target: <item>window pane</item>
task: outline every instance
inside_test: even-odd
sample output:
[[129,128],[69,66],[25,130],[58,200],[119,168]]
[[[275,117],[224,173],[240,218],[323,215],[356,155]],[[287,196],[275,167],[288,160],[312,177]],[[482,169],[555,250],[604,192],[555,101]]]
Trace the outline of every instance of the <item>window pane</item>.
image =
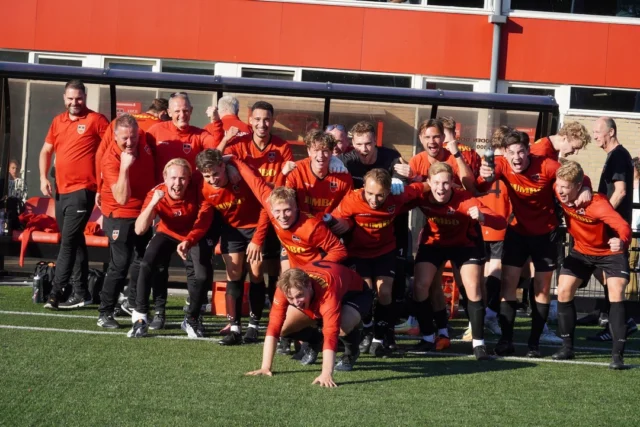
[[173,73],[191,74],[200,75],[209,75],[213,76],[214,74],[215,63],[199,62],[166,61],[162,61],[162,72]]
[[411,88],[411,77],[405,76],[382,75],[355,73],[346,73],[312,70],[302,70],[302,80],[313,82],[329,82],[343,84],[350,84],[393,87],[402,87]]
[[636,91],[616,90],[608,89],[571,87],[570,109],[585,109],[628,112],[640,112],[640,92]]
[[555,90],[553,89],[534,88],[518,87],[508,87],[508,94],[530,95],[551,96],[555,96]]
[[324,101],[319,99],[276,96],[248,95],[242,94],[226,93],[223,95],[228,95],[236,97],[239,101],[239,118],[243,121],[249,123],[250,109],[253,104],[258,101],[266,101],[273,105],[275,112],[275,122],[273,128],[273,134],[277,135],[292,144],[292,149],[296,160],[304,159],[307,155],[303,140],[304,136],[308,131],[320,128],[322,125],[324,106]]
[[428,0],[427,3],[430,6],[446,6],[465,7],[480,8],[484,8],[484,0]]
[[9,62],[28,62],[28,52],[12,51],[0,50],[0,61]]
[[269,79],[278,80],[287,80],[292,81],[294,77],[294,71],[279,70],[259,69],[242,68],[242,77],[251,78]]
[[37,63],[43,64],[52,65],[73,66],[82,67],[82,59],[70,59],[48,58],[39,58]]
[[436,90],[436,89],[447,90],[473,92],[473,84],[456,83],[436,82],[429,81],[425,81],[425,89]]
[[[9,92],[11,113],[10,146],[10,150],[9,155],[10,161],[17,163],[19,176],[24,184],[25,172],[23,165],[24,129],[27,82],[24,80],[9,79]],[[24,186],[22,183],[17,190],[24,191]],[[16,192],[12,194],[20,196]]]
[[123,63],[109,61],[109,62],[105,63],[105,68],[124,70],[137,71],[152,71],[153,66],[148,64]]
[[511,5],[511,9],[517,9],[564,13],[588,14],[592,15],[611,16],[634,17],[640,16],[640,1],[636,0],[623,0],[613,1],[591,0],[512,0]]

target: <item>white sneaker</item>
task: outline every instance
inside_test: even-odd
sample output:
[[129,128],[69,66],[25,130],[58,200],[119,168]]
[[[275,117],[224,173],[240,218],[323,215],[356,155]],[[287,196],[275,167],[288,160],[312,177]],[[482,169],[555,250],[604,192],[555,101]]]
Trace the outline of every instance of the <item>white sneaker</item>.
[[547,329],[541,334],[540,339],[540,343],[551,344],[562,344],[563,342],[562,338],[558,337],[552,330],[548,329]]
[[186,332],[189,338],[192,339],[197,339],[202,337],[194,327],[190,324],[187,321],[186,316],[181,325],[181,329]]
[[134,323],[132,329],[127,333],[127,337],[132,338],[132,337],[137,338],[146,337],[148,334],[148,324],[145,320],[141,318]]
[[485,317],[485,324],[484,322],[485,329],[492,333],[493,335],[500,336],[502,334],[497,317]]
[[470,327],[468,327],[464,332],[464,333],[457,338],[461,339],[464,342],[472,342],[473,338],[472,336],[472,332]]

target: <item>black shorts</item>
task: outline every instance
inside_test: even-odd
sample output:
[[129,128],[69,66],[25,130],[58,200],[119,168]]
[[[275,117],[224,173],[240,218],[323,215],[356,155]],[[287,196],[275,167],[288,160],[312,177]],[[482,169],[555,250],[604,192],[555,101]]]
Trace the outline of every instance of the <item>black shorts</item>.
[[569,275],[583,280],[583,283],[587,283],[593,273],[597,269],[601,269],[605,274],[607,278],[612,277],[630,279],[628,253],[615,254],[602,256],[586,255],[578,252],[572,249],[569,254],[565,259],[560,271],[560,275]]
[[504,241],[485,241],[484,243],[485,251],[485,255],[487,260],[492,259],[502,259],[503,251]]
[[220,248],[222,254],[239,253],[245,253],[248,246],[255,233],[256,228],[234,228],[224,223],[221,228]]
[[370,314],[373,304],[374,299],[373,292],[368,286],[367,284],[363,282],[363,289],[361,292],[355,291],[350,291],[346,293],[342,299],[342,305],[347,305],[352,307],[357,310],[360,314],[362,318]]
[[483,265],[485,261],[483,252],[478,246],[462,247],[445,247],[420,244],[415,259],[415,264],[426,262],[440,268],[446,261],[450,261],[457,268],[468,264],[475,265]]
[[384,276],[394,278],[397,261],[397,254],[396,250],[392,251],[380,256],[372,258],[367,258],[349,257],[343,264],[355,271],[363,278],[370,278],[374,280],[379,277],[383,277]]
[[264,241],[263,248],[263,259],[280,259],[282,247],[277,235],[272,225],[269,224],[267,233]]
[[512,227],[508,227],[505,237],[503,251],[502,264],[517,267],[523,267],[530,256],[536,272],[547,272],[552,271],[556,268],[558,256],[558,234],[557,229],[545,234],[536,236],[528,236],[517,233]]

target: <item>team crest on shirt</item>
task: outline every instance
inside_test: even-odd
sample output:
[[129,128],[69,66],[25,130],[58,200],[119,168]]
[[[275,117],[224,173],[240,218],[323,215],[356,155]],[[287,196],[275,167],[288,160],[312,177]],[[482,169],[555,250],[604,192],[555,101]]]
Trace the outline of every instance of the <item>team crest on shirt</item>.
[[332,181],[329,185],[329,188],[331,192],[336,192],[338,189],[338,185],[337,183]]
[[582,209],[579,209],[575,212],[579,215],[585,215],[586,213],[585,214],[585,209],[581,208]]
[[449,206],[447,208],[447,215],[453,215],[457,212],[456,211],[453,207]]
[[533,174],[535,175],[531,175],[530,179],[533,181],[538,182],[540,179],[540,174]]
[[173,211],[173,215],[174,217],[178,217],[182,216],[182,211],[180,210],[176,211]]
[[211,239],[207,238],[206,241],[208,247],[213,247],[214,245],[213,239]]
[[119,235],[119,230],[112,230],[112,240],[116,241]]
[[390,214],[394,214],[396,207],[396,205],[391,205],[387,208],[387,212]]
[[269,151],[267,155],[267,159],[269,163],[274,163],[276,159],[276,153],[273,151]]
[[151,151],[150,147],[147,145],[144,146],[144,151],[149,155],[153,154],[151,152]]
[[183,143],[183,151],[185,154],[189,154],[190,153],[192,149],[191,145],[187,143]]
[[82,124],[80,124],[77,126],[77,130],[78,134],[84,134],[86,130],[86,125]]
[[301,241],[302,240],[298,237],[294,235],[292,235],[292,240],[296,243],[300,243]]
[[240,192],[240,188],[239,185],[235,184],[232,187],[233,192],[238,193]]

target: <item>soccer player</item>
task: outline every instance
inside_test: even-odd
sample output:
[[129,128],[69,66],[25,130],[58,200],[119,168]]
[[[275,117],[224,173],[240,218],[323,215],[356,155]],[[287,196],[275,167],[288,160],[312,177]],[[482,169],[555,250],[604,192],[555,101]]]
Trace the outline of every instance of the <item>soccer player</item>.
[[442,162],[435,162],[429,168],[427,180],[431,191],[421,201],[419,207],[427,219],[421,238],[415,261],[414,290],[414,297],[418,305],[417,316],[423,338],[411,349],[415,351],[431,351],[435,349],[435,335],[433,325],[433,309],[429,297],[431,284],[442,265],[448,260],[459,270],[468,301],[468,310],[472,331],[474,356],[479,360],[489,359],[484,340],[484,325],[485,307],[482,296],[484,259],[484,252],[477,230],[476,223],[496,229],[506,229],[506,220],[483,205],[467,190],[453,190],[454,174],[453,169],[449,164]]
[[[262,366],[259,370],[248,372],[247,375],[261,375],[272,376],[273,357],[276,349],[276,343],[280,335],[312,343],[315,358],[321,347],[323,356],[321,374],[312,382],[323,387],[337,387],[333,377],[333,370],[350,371],[358,358],[359,326],[362,316],[369,312],[373,300],[370,289],[357,273],[344,266],[324,261],[319,261],[285,271],[279,280],[264,344]],[[343,356],[335,364],[338,339],[343,342],[345,349]],[[318,329],[318,323],[322,320],[324,340]]]
[[348,153],[354,149],[352,145],[348,135],[345,127],[341,124],[333,124],[329,125],[325,128],[325,132],[331,134],[335,138],[336,142],[333,152],[333,154],[337,156],[341,154],[345,154]]
[[115,120],[114,131],[115,144],[110,144],[102,159],[102,171],[103,175],[101,192],[103,202],[101,208],[103,215],[103,228],[109,240],[110,261],[100,297],[98,326],[115,329],[120,326],[113,316],[118,294],[123,289],[129,272],[131,288],[136,286],[141,260],[151,236],[150,230],[140,236],[136,234],[134,228],[136,219],[140,214],[143,203],[148,193],[155,185],[154,175],[148,172],[156,169],[151,149],[146,145],[145,132],[139,126],[134,116],[126,114]]
[[585,126],[575,121],[564,124],[557,134],[541,138],[534,142],[530,148],[530,154],[544,157],[548,157],[558,161],[559,157],[565,158],[567,156],[574,154],[578,154],[579,151],[586,148],[589,143],[591,138]]
[[[490,168],[484,160],[476,186],[480,192],[489,190],[494,180],[501,179],[507,186],[516,224],[508,226],[504,241],[502,264],[503,268],[502,285],[502,299],[499,318],[502,335],[494,350],[497,355],[502,356],[513,354],[513,330],[517,305],[516,298],[516,291],[522,268],[530,256],[535,267],[534,286],[536,304],[533,306],[531,332],[528,343],[529,347],[527,357],[540,358],[539,341],[549,313],[551,279],[557,262],[556,230],[559,224],[555,209],[553,186],[556,172],[560,165],[552,159],[529,155],[529,136],[522,132],[515,131],[507,134],[504,139],[506,147],[504,157],[495,157],[495,168]],[[581,205],[591,199],[590,185],[585,185],[581,191],[576,203]]]
[[[44,196],[53,197],[54,190],[47,176],[50,168],[52,155],[56,153],[56,164],[55,173],[56,181],[55,200],[56,220],[61,231],[61,239],[51,293],[44,307],[56,310],[77,308],[91,303],[87,291],[88,268],[88,255],[84,234],[84,230],[94,208],[97,185],[95,162],[95,155],[103,135],[109,123],[104,116],[87,108],[86,103],[86,88],[80,80],[71,80],[65,85],[63,99],[66,111],[53,119],[39,156],[40,188]],[[63,288],[69,284],[70,277],[80,279],[72,282],[73,292],[66,302],[59,302]]]
[[[227,95],[222,97],[218,101],[217,108],[213,106],[207,108],[207,114],[213,122],[205,126],[205,130],[206,130],[213,134],[217,133],[219,131],[214,122],[219,118],[222,123],[222,127],[225,132],[229,131],[233,127],[238,129],[237,137],[239,138],[251,134],[252,130],[248,124],[240,120],[238,116],[239,110],[239,103],[238,99],[232,96]],[[223,153],[225,147],[219,145],[218,148]],[[229,141],[231,144],[233,141]]]
[[153,272],[160,266],[167,266],[174,251],[178,253],[183,260],[187,273],[187,283],[190,301],[188,312],[181,326],[190,338],[200,338],[204,336],[204,330],[200,316],[201,307],[213,278],[212,255],[213,243],[203,238],[210,226],[213,216],[212,207],[203,201],[201,190],[200,175],[193,175],[188,161],[177,157],[166,164],[163,172],[164,182],[151,190],[144,201],[142,210],[135,223],[135,234],[144,235],[150,228],[156,215],[161,219],[156,226],[156,233],[150,240],[141,263],[135,292],[136,307],[132,314],[133,328],[128,332],[127,337],[143,337],[147,335],[148,329],[147,317]]
[[377,168],[366,173],[364,177],[364,188],[348,193],[332,213],[337,222],[332,229],[338,236],[352,230],[347,248],[350,259],[345,262],[362,277],[370,288],[377,291],[377,303],[374,313],[373,338],[368,352],[377,357],[381,357],[389,352],[391,343],[389,337],[393,335],[396,318],[395,308],[392,297],[392,289],[396,265],[396,242],[394,236],[394,219],[401,212],[405,204],[420,197],[425,189],[421,183],[410,184],[401,195],[391,195],[391,176],[385,169]]
[[[220,341],[220,345],[236,345],[242,343],[257,343],[259,321],[262,316],[265,300],[264,290],[265,286],[261,268],[262,254],[262,246],[269,223],[268,214],[257,200],[245,181],[239,181],[236,185],[230,181],[220,151],[207,149],[197,155],[196,164],[203,177],[202,191],[204,200],[220,213],[223,222],[221,228],[221,250],[227,273],[226,302],[227,317],[231,326],[229,333]],[[243,282],[243,268],[248,261],[249,269],[250,288],[256,288],[250,294],[250,320],[245,336],[241,337],[240,330],[244,289]]]
[[574,359],[573,343],[576,321],[575,293],[582,283],[588,280],[597,267],[604,271],[611,304],[609,322],[613,340],[611,369],[625,369],[623,357],[626,338],[625,309],[624,305],[625,288],[629,281],[628,248],[631,238],[631,230],[629,225],[613,208],[604,195],[595,194],[590,203],[579,208],[574,204],[582,185],[584,173],[579,163],[568,161],[557,170],[556,177],[555,191],[565,214],[567,230],[574,239],[575,244],[561,268],[558,285],[558,328],[563,341],[563,347],[551,357],[556,360]]

